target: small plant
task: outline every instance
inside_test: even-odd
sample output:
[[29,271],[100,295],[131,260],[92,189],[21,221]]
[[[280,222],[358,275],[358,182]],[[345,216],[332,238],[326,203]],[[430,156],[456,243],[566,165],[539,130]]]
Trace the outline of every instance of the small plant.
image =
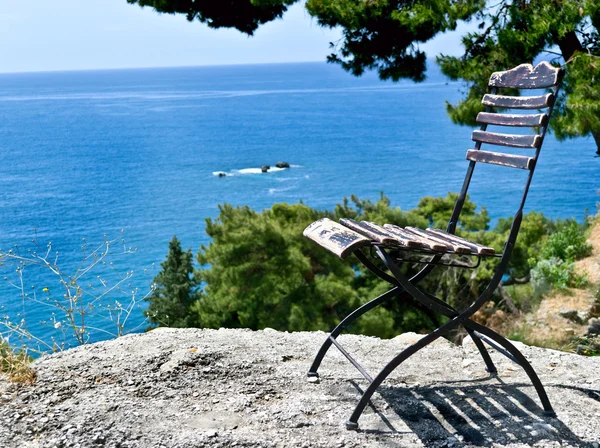
[[11,382],[30,384],[35,382],[36,374],[30,366],[31,359],[25,351],[16,352],[12,349],[7,341],[3,339],[0,339],[0,372],[6,374]]
[[574,339],[574,343],[576,344],[576,352],[581,355],[590,356],[600,356],[600,336],[582,336]]
[[[104,242],[91,248],[84,238],[81,246],[82,256],[71,274],[62,266],[70,261],[64,260],[59,264],[59,252],[54,250],[51,242],[41,247],[33,238],[33,246],[25,251],[17,245],[8,251],[0,251],[0,265],[7,274],[5,281],[16,290],[21,301],[20,311],[1,308],[0,335],[5,342],[10,338],[18,340],[32,353],[51,352],[63,350],[71,346],[88,343],[93,335],[103,334],[114,338],[141,328],[145,323],[126,330],[128,320],[141,301],[148,295],[141,297],[137,288],[132,287],[129,281],[133,276],[133,270],[120,275],[112,261],[117,257],[134,253],[134,249],[126,246],[124,240],[119,238],[110,240],[105,237]],[[28,330],[26,310],[33,305],[48,308],[48,319],[41,322],[51,333],[51,337],[39,337]],[[44,287],[26,286],[26,274],[31,271],[48,282]],[[115,331],[107,330],[111,325]]]

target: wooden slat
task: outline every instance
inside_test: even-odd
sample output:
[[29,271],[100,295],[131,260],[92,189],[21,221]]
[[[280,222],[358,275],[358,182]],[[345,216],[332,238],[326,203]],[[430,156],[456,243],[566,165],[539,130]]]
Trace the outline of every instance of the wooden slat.
[[450,248],[447,244],[443,244],[430,238],[424,238],[407,230],[397,226],[390,224],[385,224],[384,227],[391,232],[408,238],[414,241],[416,241],[428,248],[437,251],[446,251],[450,249]]
[[545,126],[547,123],[548,114],[504,114],[484,112],[480,112],[477,116],[476,121],[479,123],[504,126],[527,127],[532,127]]
[[493,248],[481,245],[464,239],[452,234],[451,234],[439,229],[429,228],[426,230],[428,233],[432,233],[438,236],[457,243],[470,247],[472,251],[480,255],[494,255],[495,251]]
[[430,248],[430,246],[425,244],[414,237],[414,235],[404,231],[404,229],[398,226],[391,224],[385,224],[384,227],[388,232],[401,239],[406,240],[408,245],[408,241],[412,242],[416,244],[421,247],[425,247]]
[[498,107],[512,109],[538,109],[548,107],[552,104],[553,98],[553,94],[549,93],[548,94],[536,96],[519,96],[521,97],[499,95],[489,94],[485,94],[481,103],[486,106]]
[[384,227],[372,222],[365,222],[373,228],[379,231],[388,235],[393,238],[402,246],[409,248],[418,248],[423,247],[423,244],[419,242],[402,235],[394,233]]
[[340,219],[340,224],[341,224],[373,240],[383,244],[394,244],[398,241],[394,238],[389,233],[380,231],[366,222],[362,221],[356,221],[351,219],[345,218]]
[[495,72],[491,75],[489,82],[489,86],[494,87],[507,87],[523,89],[539,89],[552,87],[559,83],[562,76],[562,69],[554,67],[544,60],[534,68],[531,64],[522,64],[510,70],[505,71]]
[[366,245],[370,244],[370,239],[327,218],[323,218],[310,224],[303,232],[304,235],[326,249],[332,252],[343,259],[355,250]]
[[493,152],[478,150],[468,150],[466,158],[471,161],[487,163],[523,169],[530,170],[535,166],[535,159],[528,157],[516,155]]
[[405,229],[418,235],[424,238],[428,238],[438,242],[438,243],[446,245],[450,247],[454,252],[459,253],[466,253],[471,254],[472,252],[471,248],[466,245],[440,237],[439,235],[432,234],[425,231],[421,229],[412,227],[406,227]]
[[542,140],[540,135],[520,135],[497,133],[477,130],[472,133],[472,140],[495,145],[526,148],[536,148],[540,146]]

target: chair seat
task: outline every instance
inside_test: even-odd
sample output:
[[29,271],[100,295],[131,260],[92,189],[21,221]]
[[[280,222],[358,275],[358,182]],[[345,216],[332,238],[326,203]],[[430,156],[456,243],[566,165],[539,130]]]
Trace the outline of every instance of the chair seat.
[[429,252],[444,254],[458,254],[476,256],[494,256],[496,252],[493,248],[469,241],[465,239],[438,229],[429,228],[425,230],[413,227],[407,227],[403,228],[392,224],[379,225],[368,221],[360,221],[344,218],[338,223],[326,218],[314,222],[305,229],[304,235],[343,259],[356,250],[367,245],[380,245],[412,251]]

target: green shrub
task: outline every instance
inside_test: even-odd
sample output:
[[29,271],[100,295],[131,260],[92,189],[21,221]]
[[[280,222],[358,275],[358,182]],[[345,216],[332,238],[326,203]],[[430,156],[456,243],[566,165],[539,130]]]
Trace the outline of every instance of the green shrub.
[[568,221],[565,226],[550,235],[543,246],[539,255],[539,259],[546,259],[557,258],[564,261],[573,261],[590,255],[592,250],[592,246],[586,242],[585,227],[574,221]]
[[551,287],[559,289],[564,289],[570,287],[583,287],[587,282],[587,275],[580,275],[575,272],[575,267],[573,261],[565,261],[555,257],[540,260],[531,271],[531,277],[534,289],[539,294],[543,294],[549,291]]

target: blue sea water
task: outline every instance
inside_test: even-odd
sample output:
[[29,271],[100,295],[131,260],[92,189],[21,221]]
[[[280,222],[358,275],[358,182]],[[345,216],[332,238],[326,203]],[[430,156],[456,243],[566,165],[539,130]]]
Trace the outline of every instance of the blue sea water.
[[[373,74],[356,79],[335,66],[318,63],[20,74],[0,74],[0,248],[7,250],[17,244],[17,252],[26,256],[28,247],[43,253],[49,241],[66,273],[75,270],[81,257],[82,237],[92,246],[101,245],[104,237],[120,239],[123,228],[126,247],[138,248],[136,254],[114,257],[112,266],[98,266],[85,277],[87,284],[100,288],[96,271],[113,279],[133,269],[133,278],[111,294],[124,303],[135,286],[143,296],[166,254],[169,240],[175,235],[195,252],[209,241],[204,231],[205,218],[218,216],[218,204],[228,203],[262,209],[278,202],[303,202],[315,208],[331,208],[351,193],[375,201],[383,190],[395,206],[410,210],[425,195],[441,196],[460,189],[466,167],[465,152],[471,147],[470,128],[453,125],[445,113],[445,102],[457,103],[465,86],[446,80],[432,63],[426,83],[382,83]],[[538,210],[553,218],[583,217],[585,208],[595,214],[600,167],[592,139],[577,139],[559,143],[551,136],[547,137],[528,200],[528,210]],[[509,216],[515,211],[524,180],[522,173],[491,166],[478,167],[470,196],[479,205],[485,205],[493,218]],[[40,324],[52,311],[44,305],[22,300],[14,264],[4,265],[6,281],[0,285],[0,303],[7,313],[24,313],[31,331],[46,340],[58,330]],[[61,294],[59,280],[46,269],[30,267],[23,272],[24,288],[41,299],[50,293]],[[292,169],[260,174],[260,166],[288,160]],[[133,310],[125,328],[137,328],[144,321],[140,309]],[[113,325],[106,321],[94,323],[105,330]],[[96,331],[93,340],[104,337]],[[220,179],[217,172],[230,174]],[[122,250],[120,242],[112,252]]]

